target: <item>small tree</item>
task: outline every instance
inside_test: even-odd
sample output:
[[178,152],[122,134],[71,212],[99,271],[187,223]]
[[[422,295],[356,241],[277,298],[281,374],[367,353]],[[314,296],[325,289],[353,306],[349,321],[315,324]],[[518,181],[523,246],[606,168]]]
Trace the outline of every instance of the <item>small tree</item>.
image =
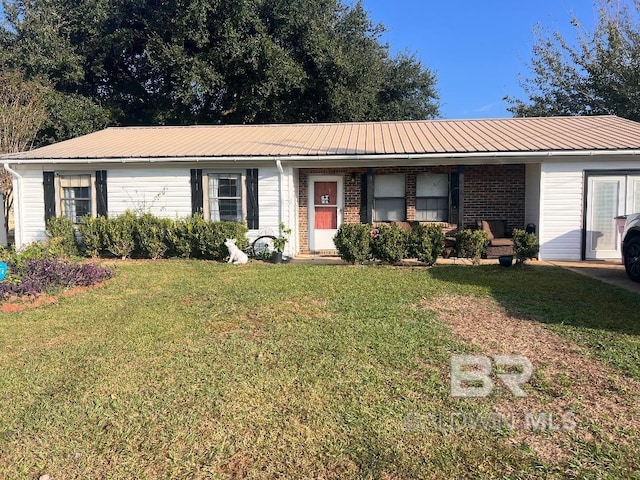
[[357,224],[343,223],[338,230],[334,238],[334,242],[340,256],[343,260],[352,264],[363,263],[371,257],[371,233],[372,229],[371,225],[365,224]]
[[467,229],[459,231],[456,237],[456,247],[455,247],[459,257],[470,258],[474,265],[478,265],[482,256],[486,251],[486,248],[489,243],[489,239],[487,233],[482,230],[474,230]]
[[377,231],[372,237],[372,256],[384,263],[394,264],[398,264],[405,258],[407,258],[408,248],[408,241],[409,233],[396,224],[381,224],[376,230]]
[[528,259],[537,257],[539,250],[539,244],[536,235],[532,233],[528,233],[524,230],[516,229],[513,232],[514,250],[518,264],[524,263]]
[[445,238],[441,225],[428,225],[416,224],[409,235],[409,254],[418,260],[429,265],[433,265],[444,248]]
[[[45,95],[49,89],[38,80],[27,81],[19,70],[0,73],[0,153],[14,153],[29,149],[47,116],[45,102]],[[12,175],[0,166],[0,188],[4,199],[5,229],[7,229],[9,214],[13,204],[13,192]]]

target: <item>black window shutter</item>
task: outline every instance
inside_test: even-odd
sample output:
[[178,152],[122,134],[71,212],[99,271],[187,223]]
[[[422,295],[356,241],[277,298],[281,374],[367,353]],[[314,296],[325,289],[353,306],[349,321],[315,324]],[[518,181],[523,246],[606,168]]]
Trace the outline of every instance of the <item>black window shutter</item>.
[[55,176],[54,172],[49,172],[45,171],[43,174],[44,200],[44,212],[45,224],[52,218],[56,218],[55,197]]
[[365,224],[369,224],[373,222],[373,200],[374,202],[373,193],[373,176],[372,169],[368,167],[367,173],[361,175],[361,194],[360,217],[361,223]]
[[99,170],[95,172],[95,187],[96,193],[97,215],[106,216],[108,215],[107,190],[107,170]]
[[258,169],[247,169],[246,174],[247,214],[247,224],[249,229],[259,229],[259,214],[258,191]]
[[360,217],[361,224],[365,224],[369,223],[368,208],[368,174],[361,174],[361,194]]
[[458,223],[459,209],[459,195],[460,191],[459,182],[459,174],[456,172],[452,172],[450,175],[450,185],[449,194],[450,198],[449,201],[450,206],[448,223]]
[[192,214],[203,214],[203,190],[202,169],[191,169],[191,194]]

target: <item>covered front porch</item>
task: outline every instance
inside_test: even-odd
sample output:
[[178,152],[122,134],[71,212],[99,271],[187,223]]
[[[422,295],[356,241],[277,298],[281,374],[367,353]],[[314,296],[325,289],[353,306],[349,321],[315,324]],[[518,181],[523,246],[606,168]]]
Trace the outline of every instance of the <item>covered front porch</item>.
[[504,220],[508,229],[525,228],[527,224],[538,224],[540,164],[514,164],[470,165],[398,166],[386,166],[346,168],[299,168],[296,174],[298,185],[298,236],[299,252],[305,254],[334,254],[333,236],[342,223],[362,223],[407,222],[436,223],[442,225],[445,235],[452,236],[461,228],[476,228],[477,222],[483,220]]

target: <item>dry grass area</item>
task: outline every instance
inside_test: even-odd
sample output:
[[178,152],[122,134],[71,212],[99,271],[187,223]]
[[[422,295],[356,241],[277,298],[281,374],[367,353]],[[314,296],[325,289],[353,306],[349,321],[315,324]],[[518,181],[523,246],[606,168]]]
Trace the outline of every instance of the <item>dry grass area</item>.
[[619,445],[624,445],[640,454],[637,435],[640,430],[640,383],[625,376],[592,357],[586,349],[571,342],[552,332],[533,319],[511,314],[493,299],[468,296],[442,296],[419,302],[418,306],[437,312],[438,318],[445,322],[457,338],[476,347],[479,354],[490,356],[515,354],[526,356],[534,365],[534,374],[527,388],[527,397],[519,398],[506,394],[495,398],[495,411],[505,415],[513,414],[522,420],[527,412],[552,412],[558,419],[566,412],[574,412],[577,425],[570,435],[573,440],[567,441],[568,432],[561,429],[540,434],[520,428],[516,429],[512,441],[528,444],[546,461],[559,464],[571,458],[573,441],[590,442],[605,441]]

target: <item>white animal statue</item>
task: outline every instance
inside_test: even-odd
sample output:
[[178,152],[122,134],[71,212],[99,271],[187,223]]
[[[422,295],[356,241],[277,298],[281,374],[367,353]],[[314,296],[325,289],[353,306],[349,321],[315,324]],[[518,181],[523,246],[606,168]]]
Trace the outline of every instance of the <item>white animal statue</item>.
[[248,261],[248,256],[236,246],[236,239],[226,239],[224,244],[227,248],[229,252],[229,258],[228,263],[239,264],[246,264]]

